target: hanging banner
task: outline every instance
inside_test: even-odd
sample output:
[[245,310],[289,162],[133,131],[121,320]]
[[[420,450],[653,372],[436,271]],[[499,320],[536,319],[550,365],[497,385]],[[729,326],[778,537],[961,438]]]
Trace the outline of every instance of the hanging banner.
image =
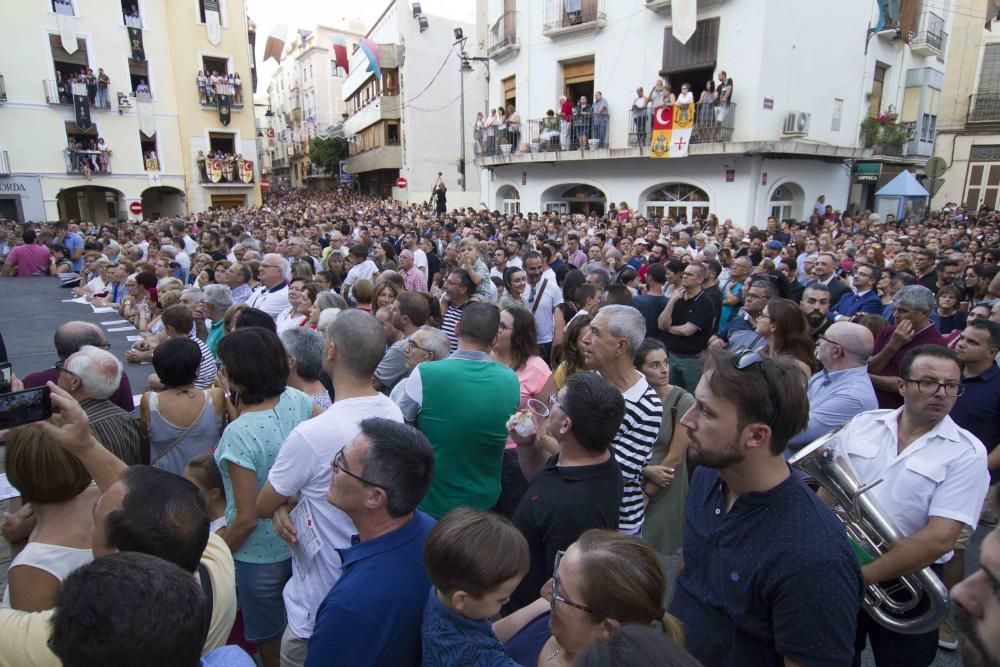
[[672,137],[673,118],[672,107],[668,106],[664,106],[656,109],[653,114],[650,154],[650,158],[666,158],[670,157],[670,145]]
[[674,106],[672,126],[672,133],[670,141],[669,158],[680,158],[688,156],[688,150],[694,125],[695,111],[696,107],[694,103],[680,104]]
[[208,170],[209,180],[214,183],[218,183],[222,181],[223,165],[222,160],[214,159],[209,161],[208,166]]
[[252,183],[254,178],[253,167],[253,163],[248,160],[243,160],[242,163],[240,173],[240,180],[244,183]]
[[140,131],[146,136],[151,138],[156,132],[155,116],[153,106],[151,93],[136,93],[136,105]]
[[288,29],[287,25],[280,24],[274,26],[269,34],[265,44],[264,54],[261,62],[266,62],[269,58],[273,59],[280,64],[285,43]]
[[221,17],[219,11],[219,0],[203,0],[205,18],[208,40],[212,45],[217,46],[221,43],[222,39],[221,34]]
[[218,107],[220,123],[224,126],[228,126],[230,124],[231,116],[231,99],[229,95],[216,95],[218,102]]
[[145,58],[143,41],[142,30],[134,27],[127,28],[128,32],[131,50],[131,60],[138,62],[144,62]]
[[147,172],[159,172],[158,158],[154,157],[146,157],[144,161],[145,163],[145,168]]
[[77,39],[75,26],[76,20],[72,13],[71,7],[69,15],[59,12],[56,15],[62,47],[69,54],[75,53],[78,49]]
[[682,44],[686,44],[696,30],[697,4],[697,0],[673,0],[671,4],[672,33],[674,38]]
[[[84,88],[83,94],[77,94],[78,90],[74,90],[73,98],[73,102],[75,114],[75,120],[77,127],[82,131],[88,131],[92,126],[90,106],[90,101],[87,95],[85,87]],[[78,87],[74,86],[74,89]]]

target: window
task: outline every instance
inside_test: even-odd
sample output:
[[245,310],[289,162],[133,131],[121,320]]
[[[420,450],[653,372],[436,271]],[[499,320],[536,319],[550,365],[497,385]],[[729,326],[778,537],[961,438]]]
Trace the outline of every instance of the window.
[[386,145],[399,145],[400,141],[399,130],[399,124],[396,122],[390,122],[386,124]]
[[648,195],[645,208],[647,217],[668,217],[677,220],[684,219],[691,220],[695,218],[704,219],[710,212],[710,201],[708,195],[701,189],[691,185],[679,183],[662,185]]
[[497,196],[499,204],[497,208],[501,209],[505,215],[516,215],[520,213],[521,209],[519,192],[512,186],[505,186],[498,191]]
[[973,163],[976,157],[973,153],[970,157],[969,177],[966,188],[965,206],[975,210],[981,206],[985,206],[991,209],[997,208],[1000,204],[998,200],[998,192],[1000,192],[1000,163],[995,162],[983,163]]
[[148,70],[148,62],[138,62],[128,59],[128,66],[131,86],[131,90],[136,94],[143,93],[148,93],[152,97],[151,85]]
[[76,14],[75,8],[72,0],[51,0],[52,11],[56,13],[71,16],[75,16]]
[[142,21],[139,6],[138,4],[139,0],[121,0],[122,15],[124,24],[128,27],[143,29]]
[[881,110],[884,82],[889,66],[881,63],[876,63],[873,78],[872,89],[869,98],[869,106],[868,115],[873,117],[878,116]]
[[223,74],[229,74],[229,67],[228,69],[229,60],[225,58],[206,56],[202,56],[203,71],[206,76],[212,73]]
[[140,130],[139,137],[141,156],[145,171],[150,172],[157,172],[161,170],[157,146],[157,141],[155,133],[152,137],[147,137]]
[[503,96],[505,104],[508,104],[516,107],[516,75],[512,75],[502,80],[503,92]]
[[792,192],[786,186],[779,186],[773,193],[770,199],[769,216],[780,220],[784,220],[792,218],[792,211],[794,204],[794,200]]
[[213,132],[209,132],[209,144],[211,152],[221,152],[225,154],[236,154],[235,143],[235,136],[233,133]]
[[117,220],[119,216],[118,200],[118,196],[115,192],[109,191],[105,191],[105,200],[108,217],[111,220]]
[[595,62],[593,57],[583,60],[562,63],[562,69],[564,88],[564,93],[571,103],[575,104],[581,96],[586,96],[589,102],[593,100],[595,71]]
[[920,131],[920,141],[932,142],[935,140],[936,132],[936,126],[937,116],[930,114],[923,114]]
[[221,18],[220,0],[198,0],[199,8],[199,19],[200,23],[206,23],[206,12],[211,11],[217,11],[220,15],[220,22]]

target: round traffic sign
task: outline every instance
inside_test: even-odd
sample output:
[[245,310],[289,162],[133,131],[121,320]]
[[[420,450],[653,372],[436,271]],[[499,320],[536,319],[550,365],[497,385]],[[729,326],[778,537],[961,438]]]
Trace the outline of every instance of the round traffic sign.
[[129,206],[129,210],[132,214],[136,215],[140,215],[143,210],[142,204],[139,202],[132,202]]
[[396,187],[401,189],[406,188],[408,183],[406,178],[401,177],[397,179],[396,183]]

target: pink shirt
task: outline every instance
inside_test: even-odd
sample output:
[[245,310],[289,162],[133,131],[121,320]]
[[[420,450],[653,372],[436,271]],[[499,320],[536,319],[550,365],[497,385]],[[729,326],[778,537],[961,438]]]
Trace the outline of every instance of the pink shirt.
[[37,275],[47,275],[50,262],[50,252],[47,247],[35,244],[25,244],[14,248],[7,256],[6,262],[17,266],[17,277],[29,277]]
[[[520,400],[518,410],[524,409],[528,400],[537,396],[545,386],[553,372],[541,357],[532,355],[516,374],[520,383]],[[506,445],[507,449],[516,448],[516,445],[509,436]]]
[[415,265],[408,271],[403,271],[402,274],[404,278],[404,286],[407,291],[423,292],[427,292],[427,277]]

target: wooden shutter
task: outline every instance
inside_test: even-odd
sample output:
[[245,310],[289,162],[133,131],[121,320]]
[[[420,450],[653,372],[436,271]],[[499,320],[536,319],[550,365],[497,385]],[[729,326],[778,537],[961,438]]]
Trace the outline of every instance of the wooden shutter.
[[672,27],[665,28],[663,52],[663,66],[660,75],[668,75],[697,69],[714,68],[716,63],[720,22],[719,18],[714,18],[697,22],[695,32],[686,44],[682,44],[672,36]]

